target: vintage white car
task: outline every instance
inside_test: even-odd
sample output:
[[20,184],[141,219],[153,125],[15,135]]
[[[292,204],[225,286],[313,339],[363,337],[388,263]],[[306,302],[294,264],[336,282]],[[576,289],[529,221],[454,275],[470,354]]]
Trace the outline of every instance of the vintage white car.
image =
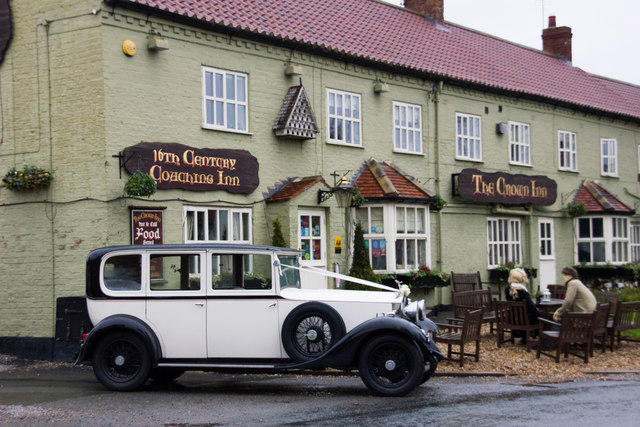
[[96,377],[107,389],[125,391],[137,389],[150,377],[155,380],[174,380],[186,370],[252,369],[286,371],[332,368],[347,370],[358,369],[362,380],[371,392],[378,395],[404,395],[432,376],[442,356],[430,335],[438,329],[425,315],[424,301],[409,303],[406,296],[390,288],[385,291],[354,291],[338,289],[311,290],[300,288],[299,252],[293,249],[247,245],[213,244],[189,245],[124,246],[103,248],[92,251],[87,258],[86,290],[88,312],[94,327],[84,338],[76,363],[92,363]]

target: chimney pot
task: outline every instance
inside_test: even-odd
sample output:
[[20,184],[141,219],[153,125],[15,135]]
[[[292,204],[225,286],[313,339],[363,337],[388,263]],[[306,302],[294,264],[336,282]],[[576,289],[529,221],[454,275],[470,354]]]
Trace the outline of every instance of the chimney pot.
[[548,27],[556,27],[556,17],[552,15],[548,17]]

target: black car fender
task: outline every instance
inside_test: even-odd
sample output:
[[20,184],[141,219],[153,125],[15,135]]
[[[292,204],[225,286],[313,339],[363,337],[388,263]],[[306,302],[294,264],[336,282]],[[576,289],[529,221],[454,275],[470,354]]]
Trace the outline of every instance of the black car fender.
[[317,369],[329,367],[341,369],[354,368],[357,364],[360,346],[371,337],[383,333],[391,333],[397,335],[403,335],[418,345],[425,355],[430,356],[438,361],[444,358],[437,347],[418,325],[402,318],[389,316],[385,317],[377,317],[366,321],[351,330],[339,341],[327,351],[317,358],[309,361],[283,367],[287,369]]
[[79,364],[91,359],[93,356],[93,350],[102,337],[109,333],[117,331],[128,331],[134,333],[142,339],[147,347],[152,360],[152,367],[156,366],[158,361],[161,357],[161,347],[158,338],[151,328],[143,321],[133,316],[129,315],[120,314],[107,317],[98,323],[87,335],[83,342],[75,364]]

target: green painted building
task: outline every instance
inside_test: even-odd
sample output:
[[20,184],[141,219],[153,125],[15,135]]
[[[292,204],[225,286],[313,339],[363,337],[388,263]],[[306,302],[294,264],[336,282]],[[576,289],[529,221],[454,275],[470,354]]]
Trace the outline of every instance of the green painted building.
[[[639,188],[640,87],[591,75],[570,65],[570,47],[570,32],[550,21],[543,52],[527,48],[442,21],[442,0],[417,0],[401,8],[373,0],[262,1],[231,0],[182,1],[0,0],[2,27],[0,38],[0,168],[6,179],[0,193],[0,351],[46,358],[67,358],[77,346],[78,336],[90,327],[82,313],[85,258],[91,249],[111,245],[210,241],[271,244],[274,220],[279,219],[287,245],[302,249],[302,264],[348,272],[354,221],[364,224],[373,269],[382,275],[415,272],[422,264],[445,272],[479,272],[487,287],[496,283],[489,272],[509,262],[537,269],[531,290],[558,282],[562,266],[595,263],[620,265],[640,259],[640,221],[635,212]],[[125,195],[125,183],[139,169],[157,181],[157,192],[149,197]],[[412,291],[433,306],[450,305],[450,287],[416,288]],[[360,207],[339,207],[335,186],[358,190]],[[33,167],[51,173],[51,182],[27,181]],[[583,202],[587,215],[573,218],[566,207]],[[307,286],[344,286],[310,279]]]

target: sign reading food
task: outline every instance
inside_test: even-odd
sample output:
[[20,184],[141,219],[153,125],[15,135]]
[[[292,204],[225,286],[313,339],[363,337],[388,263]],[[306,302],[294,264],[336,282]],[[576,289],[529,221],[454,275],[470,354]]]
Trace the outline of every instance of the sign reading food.
[[531,176],[520,174],[509,174],[501,172],[489,173],[474,169],[464,169],[458,176],[457,190],[459,195],[463,198],[477,202],[486,203],[521,204],[551,205],[555,202],[557,195],[557,182],[545,176]]
[[130,173],[140,170],[148,174],[156,181],[158,189],[180,189],[196,191],[219,191],[224,190],[231,193],[248,194],[252,193],[259,184],[258,170],[259,166],[257,159],[246,150],[195,148],[177,143],[162,143],[144,142],[124,149],[124,168]]
[[163,210],[136,209],[131,209],[132,231],[132,245],[146,245],[163,244],[163,239],[162,226],[163,220]]

